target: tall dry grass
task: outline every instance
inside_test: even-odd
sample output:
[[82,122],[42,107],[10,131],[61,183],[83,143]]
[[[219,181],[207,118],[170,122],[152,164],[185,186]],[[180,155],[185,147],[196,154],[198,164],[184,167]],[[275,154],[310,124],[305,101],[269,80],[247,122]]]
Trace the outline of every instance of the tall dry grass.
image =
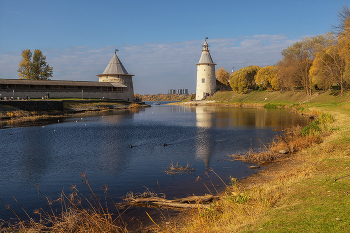
[[[34,213],[38,215],[38,221],[33,218],[22,208],[28,218],[29,219],[21,219],[17,213],[13,211],[9,205],[5,203],[8,207],[17,217],[17,223],[7,222],[0,228],[1,232],[119,232],[128,232],[122,218],[117,205],[109,194],[107,186],[103,187],[106,195],[105,194],[104,200],[94,193],[85,174],[82,174],[82,182],[85,184],[89,191],[89,196],[86,196],[78,190],[76,186],[72,186],[72,192],[68,195],[62,191],[60,198],[53,201],[43,196],[42,195],[39,187],[37,187],[46,207],[46,211],[42,208],[34,211]],[[54,207],[54,203],[59,203],[60,208],[58,209]],[[108,199],[113,203],[111,206],[107,202]],[[113,212],[109,209],[113,207]]]
[[242,154],[232,155],[235,159],[247,162],[257,163],[258,164],[275,161],[279,159],[287,157],[296,152],[309,147],[314,144],[318,144],[322,142],[322,138],[326,135],[331,133],[331,129],[327,128],[327,124],[333,122],[333,117],[329,114],[321,114],[309,124],[303,128],[299,126],[290,127],[285,129],[282,135],[275,137],[270,144],[264,146],[263,150],[257,152],[251,149],[246,153]]
[[212,204],[210,208],[193,211],[192,216],[186,223],[186,226],[179,232],[236,232],[260,219],[262,214],[275,205],[282,198],[288,193],[292,185],[308,176],[313,168],[312,166],[285,170],[277,172],[276,177],[273,181],[265,183],[258,183],[248,187],[239,183],[234,184],[225,191],[221,196],[220,200]]

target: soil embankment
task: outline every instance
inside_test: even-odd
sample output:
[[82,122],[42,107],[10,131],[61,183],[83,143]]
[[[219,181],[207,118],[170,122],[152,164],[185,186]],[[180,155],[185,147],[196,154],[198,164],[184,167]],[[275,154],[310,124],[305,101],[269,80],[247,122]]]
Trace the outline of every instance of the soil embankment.
[[20,126],[21,124],[30,125],[31,122],[35,124],[39,121],[69,117],[77,113],[105,111],[120,109],[137,109],[149,106],[142,102],[132,103],[123,101],[103,100],[20,100],[18,101],[14,100],[6,101],[2,100],[0,103],[0,127],[12,125]]

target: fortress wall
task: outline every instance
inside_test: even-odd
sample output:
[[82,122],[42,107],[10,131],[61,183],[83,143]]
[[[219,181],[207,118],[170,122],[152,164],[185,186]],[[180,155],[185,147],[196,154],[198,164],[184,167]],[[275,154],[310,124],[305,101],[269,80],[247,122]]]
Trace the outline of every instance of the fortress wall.
[[1,100],[0,103],[2,105],[6,105],[18,108],[22,110],[29,111],[44,111],[57,110],[62,111],[64,110],[63,105],[63,101],[30,101],[32,100],[26,101],[9,101]]
[[[49,97],[52,98],[79,98],[90,99],[88,98],[95,99],[124,99],[125,101],[125,93],[123,92],[88,92],[86,91],[82,93],[82,91],[54,91],[50,92],[44,91],[15,91],[13,96],[13,92],[14,91],[7,91],[1,90],[0,93],[2,98],[7,97],[5,98],[10,99],[12,96],[16,101],[18,96],[21,99],[26,99],[27,95],[30,99],[37,98],[41,99],[43,97],[47,96],[47,93],[49,93]],[[133,96],[132,94],[132,98],[129,99],[129,101],[133,101]]]

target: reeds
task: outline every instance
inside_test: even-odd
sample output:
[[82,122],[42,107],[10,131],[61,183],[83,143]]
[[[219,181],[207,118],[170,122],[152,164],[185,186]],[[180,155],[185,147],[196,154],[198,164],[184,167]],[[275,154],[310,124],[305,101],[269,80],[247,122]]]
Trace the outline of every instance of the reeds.
[[[18,223],[14,224],[7,222],[5,227],[0,228],[1,232],[11,232],[16,231],[23,232],[128,232],[122,218],[117,205],[114,202],[108,192],[108,187],[103,187],[105,194],[105,198],[102,199],[94,193],[85,174],[82,174],[82,181],[88,189],[90,195],[87,197],[77,189],[76,185],[71,187],[72,191],[68,196],[63,190],[59,199],[53,201],[48,198],[43,197],[38,186],[39,195],[40,195],[45,203],[46,209],[41,208],[33,212],[39,216],[39,220],[35,220],[32,218],[25,212],[28,217],[28,220],[20,219],[16,213]],[[111,212],[107,203],[108,198],[113,204],[112,206],[118,214],[115,214]],[[58,209],[54,207],[54,203],[59,203],[60,208]]]
[[333,119],[332,115],[328,114],[322,114],[319,116],[308,125],[304,127],[297,126],[286,128],[281,136],[278,136],[273,139],[271,143],[267,146],[263,144],[264,148],[257,152],[250,148],[246,153],[240,154],[232,155],[235,159],[243,161],[256,163],[258,164],[275,161],[281,158],[284,158],[289,156],[293,153],[309,147],[314,144],[318,144],[322,142],[322,137],[330,133],[331,131],[327,126],[328,123],[332,123]]
[[175,166],[173,163],[173,161],[171,161],[170,167],[167,168],[166,173],[171,175],[192,174],[196,169],[192,168],[187,162],[187,166],[179,166],[177,162]]

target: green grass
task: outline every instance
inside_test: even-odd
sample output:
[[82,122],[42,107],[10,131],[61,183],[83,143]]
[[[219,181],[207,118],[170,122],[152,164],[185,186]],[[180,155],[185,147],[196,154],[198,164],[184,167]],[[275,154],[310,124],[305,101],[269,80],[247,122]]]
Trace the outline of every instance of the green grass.
[[214,100],[218,102],[237,103],[255,103],[268,104],[266,103],[275,104],[291,105],[296,104],[304,104],[312,106],[328,104],[344,103],[345,102],[350,101],[350,91],[345,92],[343,96],[334,96],[331,91],[321,92],[317,92],[310,96],[306,94],[302,91],[287,91],[283,92],[275,91],[253,91],[247,94],[238,94],[232,91],[227,91],[221,92],[217,92],[210,98],[207,100]]
[[269,104],[265,104],[263,107],[266,109],[274,109],[286,107],[285,106],[284,104],[277,104],[267,103]]
[[320,115],[314,120],[309,124],[303,128],[301,134],[305,136],[318,136],[325,130],[329,131],[327,126],[329,123],[333,123],[334,119],[332,115],[328,113],[323,113]]
[[[334,181],[336,177],[340,177],[345,175],[349,175],[350,160],[327,159],[323,165],[319,167],[316,175],[311,179],[305,180],[296,184],[292,194],[268,211],[266,216],[267,220],[254,227],[255,230],[248,230],[248,232],[255,232],[256,229],[261,230],[258,232],[350,232],[350,221],[349,217],[350,213],[350,186],[348,177]],[[338,176],[333,172],[335,167],[338,171]],[[329,173],[324,174],[327,170]]]
[[344,232],[350,232],[350,137],[349,130],[350,116],[349,111],[350,103],[343,97],[343,103],[333,104],[335,99],[327,100],[330,102],[324,104],[320,103],[310,104],[310,107],[318,106],[322,111],[326,111],[333,114],[322,114],[314,124],[321,126],[325,125],[337,129],[331,136],[327,137],[325,142],[319,145],[302,152],[301,156],[305,159],[305,163],[313,167],[313,170],[308,177],[294,183],[289,189],[289,193],[282,197],[276,205],[271,208],[255,223],[250,226],[245,228],[242,232]]

